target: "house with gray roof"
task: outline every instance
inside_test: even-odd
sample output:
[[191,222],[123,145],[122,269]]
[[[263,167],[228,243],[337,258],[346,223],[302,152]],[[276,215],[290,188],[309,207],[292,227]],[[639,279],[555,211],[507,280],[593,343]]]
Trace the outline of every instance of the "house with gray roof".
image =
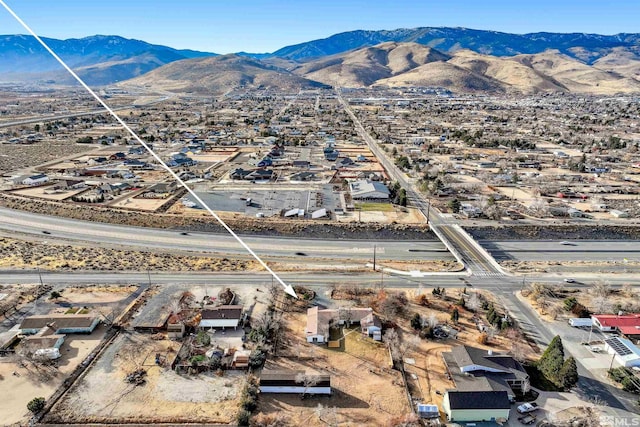
[[368,180],[357,180],[349,183],[350,192],[353,200],[389,201],[390,192],[387,186],[380,182]]
[[511,404],[505,391],[454,391],[446,391],[443,400],[443,409],[447,416],[447,419],[451,422],[496,422],[499,420],[508,420]]
[[511,401],[515,400],[516,394],[525,394],[530,388],[529,376],[521,364],[509,355],[495,353],[491,350],[485,350],[468,346],[457,346],[452,348],[451,352],[443,352],[442,356],[448,373],[456,386],[456,391],[475,392],[481,392],[504,391]]

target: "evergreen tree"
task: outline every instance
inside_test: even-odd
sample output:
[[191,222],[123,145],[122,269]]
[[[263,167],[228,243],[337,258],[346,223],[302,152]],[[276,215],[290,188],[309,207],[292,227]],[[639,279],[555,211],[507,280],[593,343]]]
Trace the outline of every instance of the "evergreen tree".
[[578,377],[577,366],[576,361],[574,357],[570,357],[565,360],[561,369],[559,378],[562,382],[562,386],[567,390],[573,387],[577,384],[579,376]]
[[453,213],[457,213],[460,211],[461,205],[460,201],[456,198],[452,199],[454,200],[449,201],[448,206],[452,211]]
[[421,317],[419,313],[416,313],[413,317],[411,321],[411,325],[413,329],[418,330],[420,330],[422,327],[422,321]]
[[451,314],[451,319],[453,322],[457,324],[459,319],[459,312],[457,308],[454,308],[454,309]]
[[564,361],[564,351],[562,342],[560,336],[555,336],[552,340],[540,359],[537,364],[538,368],[547,379],[558,385],[562,384],[560,373],[563,367]]

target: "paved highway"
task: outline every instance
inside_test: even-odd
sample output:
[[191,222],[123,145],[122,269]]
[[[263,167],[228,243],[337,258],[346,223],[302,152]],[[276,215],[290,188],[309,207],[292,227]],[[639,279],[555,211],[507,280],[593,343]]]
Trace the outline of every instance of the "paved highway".
[[366,131],[346,100],[341,95],[340,88],[336,88],[337,98],[353,122],[356,131],[379,161],[393,180],[397,181],[406,192],[408,203],[420,209],[429,222],[430,227],[434,232],[459,261],[473,274],[490,277],[498,277],[504,275],[491,257],[476,246],[471,236],[466,233],[462,228],[450,223],[436,208],[432,207],[429,200],[425,200],[423,196],[414,189],[409,177],[397,168],[393,162],[380,147],[375,139]]
[[640,261],[640,244],[636,241],[626,241],[622,240],[610,241],[604,241],[584,240],[574,241],[569,245],[563,245],[557,240],[550,241],[540,240],[520,241],[478,241],[481,245],[491,253],[496,260],[539,261],[618,261],[623,262],[625,259],[629,261]]
[[[35,234],[47,239],[60,239],[145,248],[173,251],[184,251],[239,256],[246,256],[246,252],[230,235],[190,232],[185,236],[178,230],[154,229],[92,222],[35,214],[3,208],[0,208],[0,231],[7,235],[18,233]],[[288,257],[359,260],[365,262],[372,261],[375,247],[376,259],[383,261],[391,261],[453,260],[453,257],[440,241],[385,241],[306,239],[274,237],[244,237],[245,242],[259,255],[271,258]]]
[[[105,114],[108,112],[103,108],[93,110],[70,113],[41,117],[26,118],[9,122],[0,122],[0,128],[24,125],[29,124],[60,120],[68,118],[79,117],[101,114]],[[143,103],[112,108],[114,111],[118,111],[147,106],[167,100],[169,96],[165,96],[160,98]]]

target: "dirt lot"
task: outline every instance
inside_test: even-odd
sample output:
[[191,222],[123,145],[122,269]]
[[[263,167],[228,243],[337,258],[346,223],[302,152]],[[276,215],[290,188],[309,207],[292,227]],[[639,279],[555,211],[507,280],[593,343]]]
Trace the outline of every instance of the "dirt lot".
[[20,159],[19,166],[23,168],[34,166],[58,159],[63,156],[95,150],[97,146],[84,144],[76,144],[74,141],[54,139],[56,140],[48,140],[31,145],[16,145],[12,144],[2,145],[2,155],[0,155],[0,173],[4,173],[16,170],[16,159]]
[[168,198],[155,198],[133,197],[129,197],[115,203],[111,205],[112,207],[121,208],[133,209],[154,212],[168,201]]
[[[358,329],[346,330],[344,342],[342,348],[334,349],[308,344],[304,338],[304,330],[306,323],[306,314],[289,314],[287,319],[289,344],[287,349],[281,354],[285,356],[268,360],[266,369],[286,369],[330,372],[334,394],[330,397],[313,397],[302,400],[299,395],[291,395],[277,394],[260,396],[259,412],[266,413],[283,412],[287,414],[291,425],[324,426],[328,422],[349,426],[376,425],[385,425],[393,418],[405,415],[410,411],[399,372],[388,368],[390,362],[388,351],[384,345],[361,336]],[[328,408],[318,416],[318,404]]]
[[248,271],[253,270],[256,264],[252,261],[212,257],[186,256],[155,252],[151,253],[140,251],[90,247],[74,245],[44,244],[7,238],[0,238],[0,268],[33,268],[67,270],[125,270],[140,271],[151,270],[174,271],[225,271],[239,270]]
[[[201,374],[197,376],[181,376],[172,371],[169,366],[155,366],[154,355],[159,353],[171,361],[179,347],[179,343],[164,340],[154,341],[149,335],[134,333],[122,333],[100,357],[86,375],[53,409],[47,417],[48,422],[68,422],[81,423],[118,421],[123,422],[191,422],[228,423],[234,419],[238,406],[239,391],[244,383],[245,374],[241,372],[226,372],[222,378],[211,374]],[[127,374],[138,368],[147,370],[146,383],[138,386],[130,384],[124,380]]]
[[62,356],[57,362],[56,367],[39,367],[30,363],[26,363],[26,367],[21,366],[17,357],[0,358],[0,389],[12,391],[8,393],[3,393],[3,397],[0,401],[0,414],[2,414],[0,421],[1,425],[9,425],[13,424],[24,425],[29,413],[26,407],[27,403],[35,397],[43,397],[48,398],[61,384],[64,378],[75,369],[78,364],[87,357],[90,352],[97,346],[102,339],[106,330],[104,326],[99,326],[91,335],[67,335],[63,344],[60,349]]
[[104,304],[115,303],[123,300],[136,290],[137,286],[103,286],[71,287],[65,288],[62,293],[63,295],[59,300],[68,302],[74,304]]
[[12,193],[21,196],[36,197],[56,201],[61,201],[83,192],[87,189],[82,189],[67,191],[53,192],[47,193],[47,190],[52,191],[52,185],[47,186],[41,186],[22,189],[20,190],[12,191]]

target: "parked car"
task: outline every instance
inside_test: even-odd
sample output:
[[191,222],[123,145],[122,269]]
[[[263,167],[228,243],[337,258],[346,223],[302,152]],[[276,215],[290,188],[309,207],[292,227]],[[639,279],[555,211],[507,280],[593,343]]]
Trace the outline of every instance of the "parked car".
[[528,413],[536,410],[539,408],[536,402],[527,402],[517,407],[517,411],[522,414]]
[[536,420],[536,416],[534,415],[529,414],[523,417],[519,417],[518,419],[522,424],[526,424],[526,425],[534,423]]

